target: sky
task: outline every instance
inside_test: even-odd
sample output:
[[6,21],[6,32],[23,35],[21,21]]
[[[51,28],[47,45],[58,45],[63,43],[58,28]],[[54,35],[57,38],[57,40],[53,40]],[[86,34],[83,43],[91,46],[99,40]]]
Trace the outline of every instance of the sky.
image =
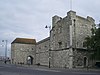
[[0,56],[4,56],[5,52],[5,41],[3,43],[2,40],[7,40],[8,41],[7,44],[8,47],[7,51],[7,55],[10,56],[11,44],[12,41],[16,38],[32,38],[37,40],[35,41],[39,41],[49,36],[49,29],[46,29],[45,26],[51,26],[52,24],[52,17],[55,15],[57,15],[63,18],[63,17],[67,16],[67,12],[70,10],[76,11],[77,15],[79,15],[85,17],[90,16],[94,18],[96,22],[96,24],[98,24],[100,20],[100,0],[72,0],[72,3],[71,0],[0,0]]

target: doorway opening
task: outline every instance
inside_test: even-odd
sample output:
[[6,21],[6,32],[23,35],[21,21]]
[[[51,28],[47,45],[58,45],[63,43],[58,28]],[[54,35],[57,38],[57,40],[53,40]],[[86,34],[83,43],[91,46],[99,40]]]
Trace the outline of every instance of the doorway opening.
[[87,65],[88,63],[87,64],[88,60],[87,57],[84,57],[84,67],[85,67],[89,66]]
[[27,59],[27,64],[32,65],[33,63],[33,57],[32,56],[28,56]]

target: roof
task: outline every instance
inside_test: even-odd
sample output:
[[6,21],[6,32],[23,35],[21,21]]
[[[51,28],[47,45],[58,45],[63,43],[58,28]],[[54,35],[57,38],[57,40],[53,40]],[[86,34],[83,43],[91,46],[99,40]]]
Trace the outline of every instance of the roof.
[[11,44],[15,43],[26,44],[36,44],[36,40],[35,39],[23,38],[16,38]]
[[50,40],[50,37],[48,37],[36,43],[38,44],[42,43],[46,41]]

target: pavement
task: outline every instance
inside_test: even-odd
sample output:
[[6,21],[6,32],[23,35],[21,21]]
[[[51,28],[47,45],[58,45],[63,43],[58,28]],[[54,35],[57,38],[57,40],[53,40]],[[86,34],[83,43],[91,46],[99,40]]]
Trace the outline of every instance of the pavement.
[[100,69],[88,69],[88,70],[84,68],[85,69],[75,69],[61,68],[50,68],[46,66],[43,66],[39,65],[41,66],[33,65],[22,65],[8,64],[9,63],[6,64],[2,63],[4,64],[0,64],[0,75],[100,75]]
[[89,71],[100,72],[100,68],[74,68],[70,69],[66,68],[52,68],[54,67],[49,68],[48,66],[43,66],[39,65],[41,66],[33,65],[18,65],[21,66],[26,67],[27,68],[39,70],[52,71],[57,71],[55,72],[60,71],[73,71],[71,70],[76,71]]
[[[49,68],[48,66],[44,66],[40,65],[41,66],[35,65],[22,65],[20,64],[15,66],[20,67],[25,67],[31,69],[44,70],[48,70],[53,71],[51,70],[62,71],[68,71],[66,70],[73,71],[71,70],[76,71],[96,71],[100,72],[100,68],[74,68],[70,69],[66,68],[55,68],[53,67]],[[0,64],[4,64],[4,62],[2,61],[0,61]],[[16,64],[12,64],[10,65],[14,65]],[[6,63],[9,64],[11,63]]]

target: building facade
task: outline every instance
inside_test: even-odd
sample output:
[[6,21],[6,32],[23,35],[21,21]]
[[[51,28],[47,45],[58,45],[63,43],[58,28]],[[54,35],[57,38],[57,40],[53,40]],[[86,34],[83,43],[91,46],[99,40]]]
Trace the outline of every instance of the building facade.
[[36,50],[36,63],[42,65],[48,66],[49,64],[49,47],[50,49],[49,45],[50,41],[50,37],[46,38],[38,42],[37,41]]
[[84,48],[83,44],[84,40],[87,36],[91,36],[91,30],[94,26],[95,25],[94,21],[95,22],[93,18],[88,16],[86,17],[88,18],[86,18],[76,15],[76,12],[72,11],[70,11],[68,12],[66,17],[62,18],[58,16],[54,16],[52,19],[52,27],[50,39],[51,55],[51,64],[52,62],[51,66],[54,67],[66,67],[71,68],[79,66],[83,67],[88,65],[88,56],[86,48]]
[[[44,39],[36,43],[36,45],[32,45],[32,47],[34,50],[33,54],[32,52],[31,52],[35,60],[35,64],[45,65],[51,67],[57,67],[68,68],[85,67],[89,65],[90,64],[89,61],[90,61],[89,59],[89,55],[90,55],[88,51],[84,46],[84,40],[87,36],[91,36],[92,35],[91,30],[93,27],[94,29],[95,21],[92,17],[87,16],[87,18],[82,17],[77,15],[75,11],[70,11],[68,12],[66,17],[62,18],[56,15],[53,17],[52,18],[52,27],[50,31],[50,37]],[[15,59],[16,58],[13,58],[17,53],[23,53],[21,52],[17,52],[14,54],[13,52],[12,54],[12,58]],[[20,45],[19,49],[22,45],[18,44],[18,46]],[[23,55],[27,57],[27,53],[26,55]],[[12,47],[12,51],[14,50]],[[15,56],[18,58],[21,58],[19,57]],[[22,58],[18,60],[24,59]],[[13,42],[12,45],[13,47]],[[18,48],[17,50],[19,50]],[[27,50],[27,47],[26,48]]]
[[34,39],[18,38],[16,38],[11,44],[11,57],[12,61],[10,61],[14,64],[35,64],[36,62],[36,57],[35,59],[36,55],[36,48],[35,50],[36,46],[36,40]]

